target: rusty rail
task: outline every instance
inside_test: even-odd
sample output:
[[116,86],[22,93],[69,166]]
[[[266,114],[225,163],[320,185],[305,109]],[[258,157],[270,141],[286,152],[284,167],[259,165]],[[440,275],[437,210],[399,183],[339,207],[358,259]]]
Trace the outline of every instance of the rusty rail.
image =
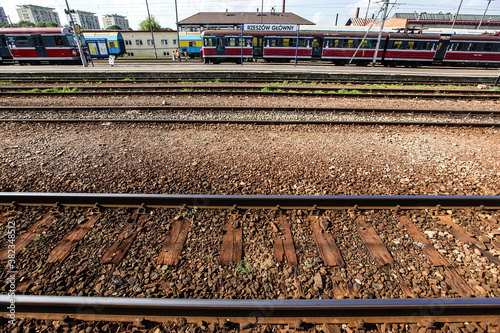
[[97,193],[47,193],[25,192],[0,192],[0,205],[41,206],[93,207],[97,206],[108,207],[139,207],[144,206],[152,208],[189,208],[194,207],[210,209],[291,209],[347,209],[351,208],[368,209],[391,209],[398,208],[402,209],[451,208],[466,208],[475,207],[489,209],[500,209],[500,196],[343,196],[302,196],[280,195],[210,195],[196,194],[192,195],[186,194],[131,194]]
[[[17,295],[15,299],[16,318],[28,317],[60,320],[62,316],[67,316],[71,319],[99,321],[134,321],[142,317],[146,321],[162,322],[180,317],[185,318],[190,323],[195,323],[201,320],[212,322],[220,319],[226,322],[238,323],[247,322],[259,324],[290,324],[299,319],[305,322],[316,323],[350,323],[361,319],[366,323],[417,323],[430,318],[438,322],[491,321],[495,321],[500,315],[500,298],[402,299],[289,300],[265,300],[173,299],[132,298]],[[7,295],[0,295],[0,306],[4,308],[10,305],[11,298]]]

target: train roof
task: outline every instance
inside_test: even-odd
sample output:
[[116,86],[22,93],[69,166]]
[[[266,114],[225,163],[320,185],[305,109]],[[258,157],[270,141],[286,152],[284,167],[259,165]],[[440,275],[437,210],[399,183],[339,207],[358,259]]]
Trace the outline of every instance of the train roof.
[[0,28],[0,34],[72,34],[72,30],[68,27],[34,27],[30,28]]
[[[382,32],[382,38],[386,38],[388,34],[392,39],[421,40],[438,40],[444,36],[449,36],[451,40],[457,41],[461,40],[466,41],[500,41],[500,36],[488,34],[478,35],[468,35],[432,33],[421,34],[419,33],[395,32]],[[366,34],[366,31],[328,31],[300,31],[299,33],[301,37],[323,38],[362,38],[365,36],[370,39],[378,38],[378,32],[374,31]],[[287,31],[283,32],[279,32],[247,31],[243,31],[243,36],[281,37],[283,36],[296,37],[298,32],[291,32]],[[241,30],[206,30],[202,32],[202,36],[232,36],[237,37],[241,36]]]
[[[363,38],[366,34],[365,32],[351,31],[300,31],[299,33],[300,37],[327,38],[345,37],[348,38]],[[283,36],[296,37],[298,32],[291,32],[287,31],[283,32],[273,32],[251,31],[244,31],[242,36],[262,36],[266,37]],[[207,30],[203,32],[203,36],[234,36],[236,37],[241,36],[241,30]],[[434,38],[439,39],[439,34],[434,35],[430,34],[422,35],[423,34],[391,33],[390,36],[397,36],[398,38],[409,39],[430,39]],[[367,34],[367,38],[373,39],[378,37],[378,32],[371,32]],[[382,33],[382,37],[385,38],[389,33]]]
[[83,32],[84,37],[87,39],[92,39],[105,38],[109,40],[123,40],[123,36],[120,32],[112,31],[104,31],[102,32]]

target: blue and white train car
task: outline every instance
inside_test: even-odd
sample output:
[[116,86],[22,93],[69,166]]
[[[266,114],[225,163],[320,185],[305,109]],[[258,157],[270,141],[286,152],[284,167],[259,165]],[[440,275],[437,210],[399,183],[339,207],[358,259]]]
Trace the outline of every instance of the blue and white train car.
[[[87,31],[83,32],[85,39],[89,45],[94,44],[99,50],[96,49],[96,57],[100,57],[102,58],[109,57],[110,53],[116,56],[122,56],[126,52],[125,47],[125,43],[122,35],[120,32],[112,31]],[[107,53],[105,52],[104,47],[98,43],[102,43],[105,39],[107,48]]]

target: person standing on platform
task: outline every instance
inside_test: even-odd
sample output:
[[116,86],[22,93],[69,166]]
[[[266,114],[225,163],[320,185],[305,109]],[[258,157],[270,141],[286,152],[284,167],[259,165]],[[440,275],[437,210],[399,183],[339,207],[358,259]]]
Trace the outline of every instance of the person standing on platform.
[[116,57],[114,54],[110,54],[109,57],[109,63],[112,68],[114,66],[114,62]]

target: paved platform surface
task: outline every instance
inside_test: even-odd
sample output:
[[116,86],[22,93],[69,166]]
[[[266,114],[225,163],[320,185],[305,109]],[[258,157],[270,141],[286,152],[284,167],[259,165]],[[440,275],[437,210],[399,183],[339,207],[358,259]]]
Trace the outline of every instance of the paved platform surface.
[[9,66],[0,66],[0,72],[26,73],[33,72],[41,73],[66,72],[180,72],[205,72],[209,71],[216,72],[237,72],[242,71],[265,72],[299,72],[349,74],[385,74],[392,75],[396,74],[441,76],[466,76],[489,77],[497,77],[500,73],[499,69],[438,67],[412,68],[397,67],[395,68],[381,67],[335,66],[326,64],[322,65],[314,65],[300,64],[295,67],[293,63],[287,64],[279,64],[245,63],[244,65],[230,64],[204,64],[199,62],[177,63],[163,63],[151,64],[123,62],[122,65],[118,59],[113,68],[109,64],[97,63],[93,66],[84,67],[77,65],[68,66],[64,65],[56,66],[51,65],[29,66],[21,66],[17,65]]

